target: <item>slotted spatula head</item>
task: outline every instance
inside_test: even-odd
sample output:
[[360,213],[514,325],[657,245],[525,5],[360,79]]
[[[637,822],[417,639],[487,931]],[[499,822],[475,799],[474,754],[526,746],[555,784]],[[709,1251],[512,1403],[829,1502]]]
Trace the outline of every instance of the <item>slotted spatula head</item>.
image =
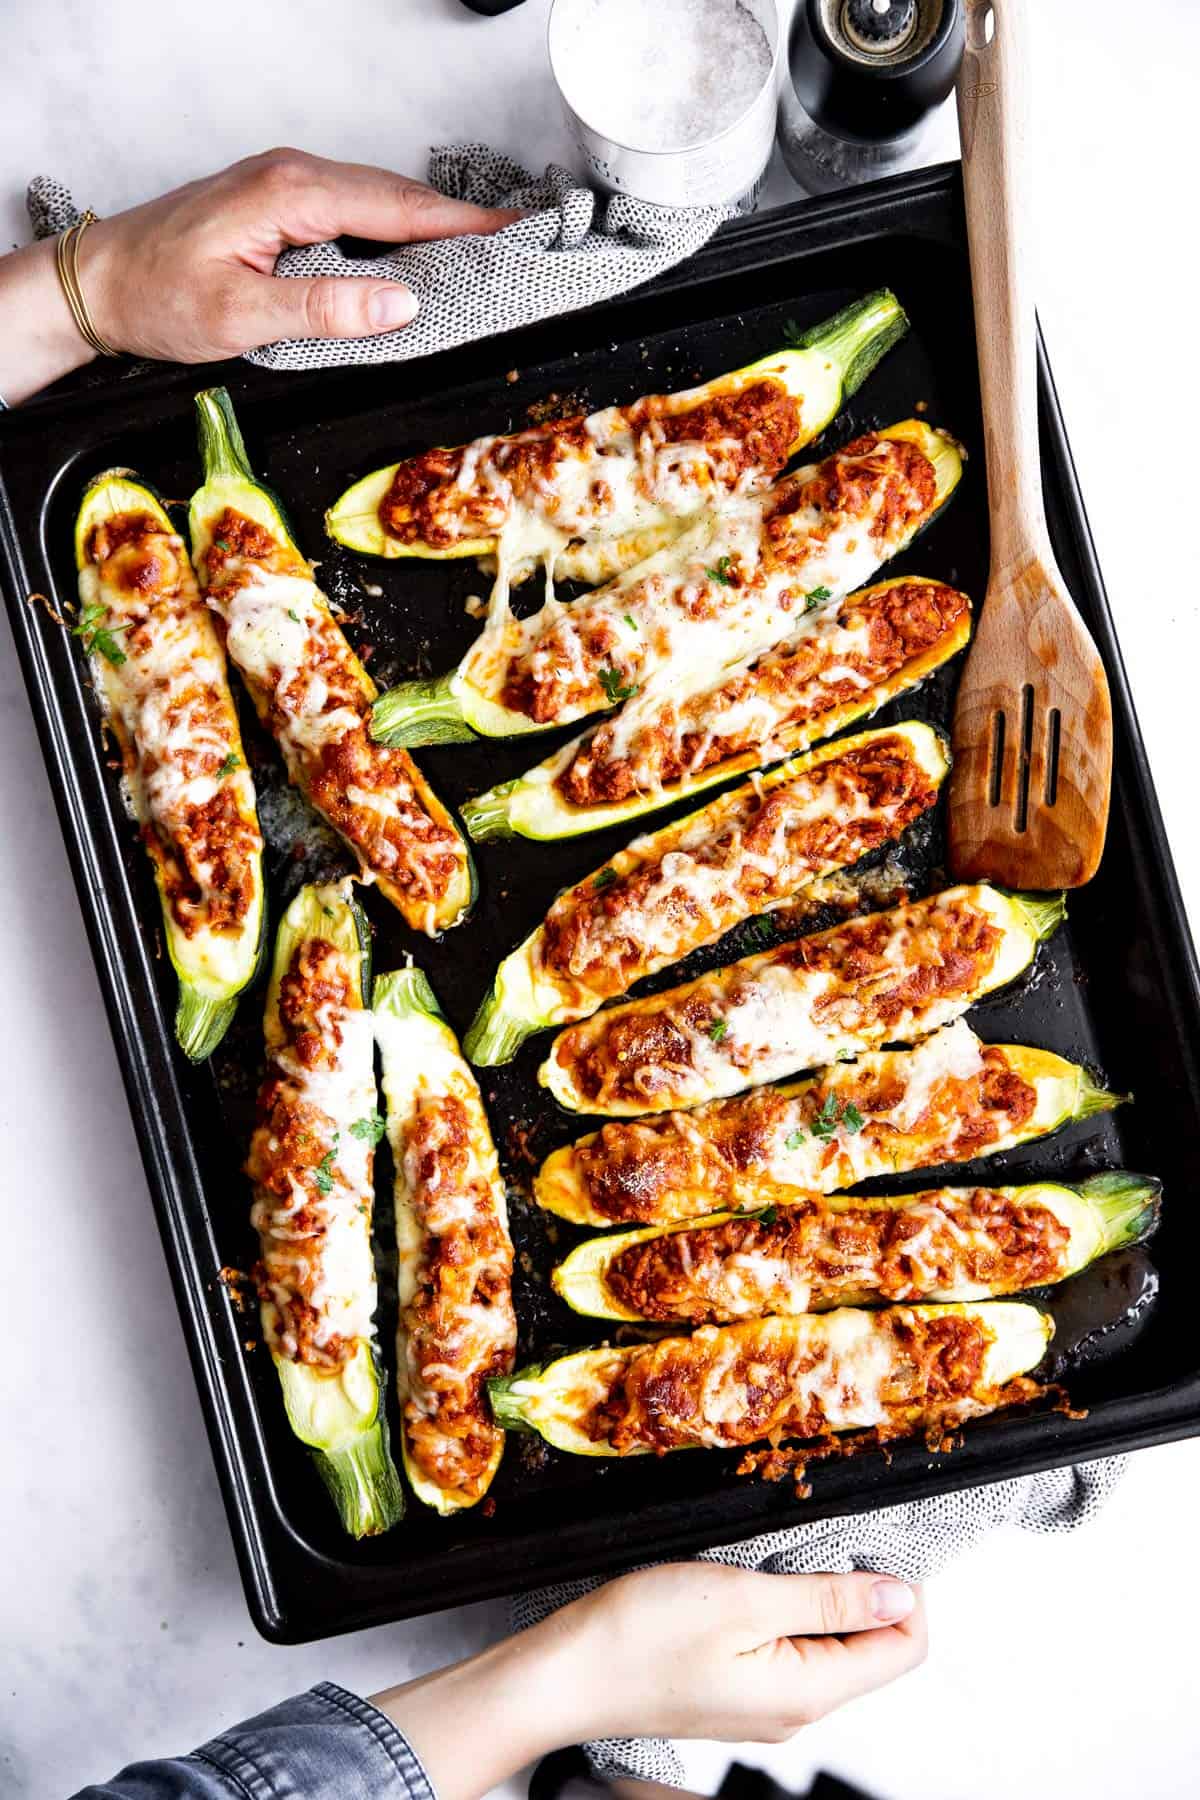
[[1030,231],[1032,190],[1024,0],[966,0],[966,48],[957,91],[988,481],[991,549],[988,589],[960,686],[952,738],[954,759],[949,786],[948,850],[955,877],[1044,890],[1078,886],[1094,875],[1104,847],[1112,763],[1112,718],[1107,679],[1097,651],[1072,604],[1049,547],[1042,502],[1038,447],[1035,313],[1028,285],[1027,237]]
[[1031,554],[991,580],[959,690],[952,737],[953,761],[949,790],[948,843],[951,868],[959,880],[988,879],[1014,888],[1047,890],[1080,886],[1096,872],[1105,841],[1112,767],[1112,718],[1108,683],[1098,652],[1079,618],[1051,556]]

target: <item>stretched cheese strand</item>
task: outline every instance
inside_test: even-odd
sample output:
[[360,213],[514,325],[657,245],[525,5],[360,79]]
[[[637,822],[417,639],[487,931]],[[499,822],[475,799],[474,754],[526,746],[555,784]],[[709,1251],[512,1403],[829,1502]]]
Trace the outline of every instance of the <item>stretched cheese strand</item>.
[[792,346],[697,388],[544,423],[514,434],[483,437],[459,448],[437,448],[371,473],[345,492],[326,516],[332,537],[367,554],[440,558],[481,555],[516,524],[533,561],[570,540],[564,574],[592,582],[605,579],[661,546],[690,515],[771,480],[803,445],[813,439],[908,326],[895,296],[885,289],[868,295],[795,339]]
[[647,708],[678,686],[687,692],[731,665],[817,624],[820,608],[848,593],[927,524],[960,478],[961,456],[951,440],[917,420],[860,439],[782,482],[766,496],[730,502],[623,575],[570,606],[551,600],[530,618],[518,619],[507,602],[508,572],[519,551],[502,540],[497,587],[484,631],[455,671],[433,680],[404,683],[385,694],[374,709],[372,729],[379,740],[397,745],[460,739],[471,732],[502,737],[571,722],[625,699]]

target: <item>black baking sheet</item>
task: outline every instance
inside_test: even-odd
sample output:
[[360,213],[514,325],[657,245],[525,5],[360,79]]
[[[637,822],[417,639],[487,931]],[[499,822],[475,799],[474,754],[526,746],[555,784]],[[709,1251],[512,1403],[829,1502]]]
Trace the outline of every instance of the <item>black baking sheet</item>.
[[[253,1261],[242,1158],[260,1062],[261,983],[209,1067],[189,1069],[172,1044],[174,981],[161,947],[155,893],[101,744],[82,656],[31,593],[60,605],[74,596],[71,522],[83,482],[114,462],[136,467],[170,498],[185,499],[198,480],[190,395],[214,377],[228,381],[255,467],[279,492],[380,681],[449,667],[478,631],[463,602],[487,586],[472,564],[370,563],[323,540],[322,511],[352,478],[399,455],[524,424],[533,412],[596,407],[698,382],[777,348],[785,321],[808,325],[872,286],[894,286],[914,326],[810,452],[814,457],[860,431],[919,411],[963,439],[971,455],[958,497],[893,570],[927,572],[983,596],[987,565],[986,501],[968,273],[957,169],[943,168],[743,221],[656,285],[605,307],[405,366],[280,378],[234,364],[215,372],[162,371],[42,401],[0,420],[0,528],[7,600],[99,970],[253,1616],[269,1638],[302,1640],[811,1519],[866,1509],[1193,1433],[1200,1427],[1200,1384],[1190,1271],[1200,1258],[1197,967],[1046,363],[1040,385],[1043,473],[1051,533],[1061,567],[1108,664],[1117,724],[1116,786],[1106,859],[1027,982],[970,1015],[982,1037],[1033,1042],[1096,1066],[1137,1105],[977,1167],[994,1179],[1126,1165],[1164,1177],[1165,1220],[1151,1251],[1159,1289],[1152,1305],[1070,1363],[1070,1391],[1086,1418],[1049,1413],[980,1422],[948,1457],[912,1443],[815,1468],[812,1498],[734,1475],[736,1457],[710,1453],[619,1463],[574,1460],[514,1437],[494,1487],[495,1509],[443,1521],[417,1503],[385,1539],[354,1545],[341,1534],[322,1486],[286,1427],[275,1373],[218,1274]],[[560,845],[490,844],[476,848],[483,890],[473,920],[435,945],[415,935],[368,889],[377,970],[415,953],[461,1033],[501,957],[540,919],[550,898],[630,835],[616,831]],[[535,1086],[544,1037],[507,1069],[480,1072],[511,1190],[522,1358],[599,1335],[547,1294],[546,1271],[575,1235],[527,1205],[530,1163],[583,1130]],[[273,918],[301,880],[346,866],[339,850],[281,784],[274,750],[246,719],[267,833]],[[524,768],[565,734],[535,744],[487,743],[420,753],[435,786],[451,804]],[[1145,1262],[1078,1278],[1069,1299],[1072,1341],[1123,1308],[1126,1283],[1154,1285]],[[387,1225],[390,1167],[380,1158],[381,1337],[390,1363],[394,1314]],[[948,719],[957,668],[879,716]],[[904,847],[919,883],[936,883],[941,841],[935,828]]]

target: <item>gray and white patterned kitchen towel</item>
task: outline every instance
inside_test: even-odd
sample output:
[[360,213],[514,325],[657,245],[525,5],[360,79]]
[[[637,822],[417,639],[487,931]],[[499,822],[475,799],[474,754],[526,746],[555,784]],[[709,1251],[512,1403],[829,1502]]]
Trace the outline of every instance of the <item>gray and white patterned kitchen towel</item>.
[[[892,1574],[909,1581],[926,1581],[993,1530],[1004,1526],[1040,1533],[1060,1533],[1077,1529],[1096,1515],[1117,1484],[1124,1459],[1111,1458],[857,1515],[821,1521],[703,1552],[700,1559],[773,1573],[846,1572],[863,1569]],[[667,1739],[601,1739],[584,1746],[595,1773],[606,1778],[631,1777],[682,1787],[687,1776],[678,1752]],[[511,1606],[513,1628],[524,1629],[600,1584],[593,1580],[580,1580],[515,1596]]]
[[[475,235],[399,246],[376,258],[351,258],[334,242],[286,250],[274,271],[281,277],[382,276],[403,280],[419,298],[420,311],[404,329],[363,340],[288,340],[250,353],[247,360],[274,369],[300,370],[411,359],[591,305],[639,286],[697,251],[734,209],[664,209],[624,196],[603,196],[580,184],[577,176],[552,163],[539,179],[507,157],[481,144],[459,144],[431,150],[428,183],[448,196],[481,205],[524,209],[526,216],[492,236]],[[39,176],[29,186],[27,203],[36,236],[60,233],[79,216],[71,196],[61,184]]]

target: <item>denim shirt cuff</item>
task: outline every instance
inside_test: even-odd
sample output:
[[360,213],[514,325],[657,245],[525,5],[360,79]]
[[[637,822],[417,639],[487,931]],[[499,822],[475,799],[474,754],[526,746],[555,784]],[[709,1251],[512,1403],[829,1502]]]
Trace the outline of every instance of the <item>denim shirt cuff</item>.
[[368,1701],[332,1683],[324,1682],[267,1713],[218,1735],[194,1754],[227,1774],[250,1800],[356,1800],[436,1800],[434,1789],[417,1755],[393,1723]]

